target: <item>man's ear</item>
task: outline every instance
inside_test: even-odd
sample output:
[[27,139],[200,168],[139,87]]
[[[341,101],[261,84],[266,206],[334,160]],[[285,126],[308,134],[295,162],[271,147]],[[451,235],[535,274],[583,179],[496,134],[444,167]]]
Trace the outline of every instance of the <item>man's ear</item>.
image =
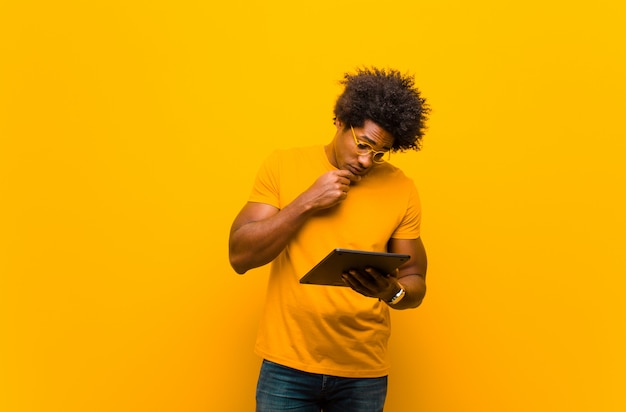
[[338,131],[343,131],[344,129],[344,125],[342,121],[337,118],[335,118],[335,125]]

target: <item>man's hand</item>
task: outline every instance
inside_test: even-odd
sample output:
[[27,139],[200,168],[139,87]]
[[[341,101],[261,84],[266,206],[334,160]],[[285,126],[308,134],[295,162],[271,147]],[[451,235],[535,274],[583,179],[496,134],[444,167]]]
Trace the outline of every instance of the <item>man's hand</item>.
[[301,196],[303,201],[310,205],[311,209],[318,210],[330,208],[338,204],[346,198],[351,184],[358,181],[362,178],[347,170],[334,170],[321,175]]
[[357,292],[368,297],[378,298],[388,303],[401,287],[397,279],[397,268],[394,274],[384,274],[378,271],[374,268],[368,267],[361,271],[357,270],[350,270],[346,273],[342,274],[342,278],[347,285]]

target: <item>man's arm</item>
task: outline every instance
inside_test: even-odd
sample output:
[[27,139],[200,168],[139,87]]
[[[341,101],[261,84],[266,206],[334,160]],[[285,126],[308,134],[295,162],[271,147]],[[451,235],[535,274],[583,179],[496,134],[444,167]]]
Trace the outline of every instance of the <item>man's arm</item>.
[[261,266],[270,262],[282,251],[288,242],[306,220],[307,212],[305,208],[292,203],[282,210],[268,204],[248,202],[243,208],[235,219],[231,228],[229,243],[229,256],[231,265],[237,273],[244,274],[250,269]]
[[405,292],[404,296],[398,303],[388,305],[395,309],[406,309],[418,307],[421,303],[426,293],[426,285],[425,281],[427,265],[426,251],[420,237],[416,239],[390,239],[388,245],[388,251],[394,253],[408,254],[412,257],[399,268],[396,274],[382,274],[373,269],[367,269],[363,272],[354,271],[344,274],[344,279],[349,286],[359,293],[388,302],[403,288]]
[[250,202],[246,204],[235,219],[231,228],[229,243],[229,257],[231,265],[237,273],[242,274],[253,268],[264,265],[272,261],[278,255],[311,215],[320,210],[329,208],[338,204],[346,198],[352,181],[356,181],[360,178],[345,170],[335,170],[322,175],[304,192],[282,209],[267,204]]
[[415,239],[390,239],[388,246],[389,252],[409,254],[412,258],[399,268],[399,272],[397,277],[397,281],[405,289],[406,293],[403,299],[395,305],[389,305],[396,309],[401,309],[416,308],[421,304],[426,292],[426,284],[427,258],[424,245],[421,238]]

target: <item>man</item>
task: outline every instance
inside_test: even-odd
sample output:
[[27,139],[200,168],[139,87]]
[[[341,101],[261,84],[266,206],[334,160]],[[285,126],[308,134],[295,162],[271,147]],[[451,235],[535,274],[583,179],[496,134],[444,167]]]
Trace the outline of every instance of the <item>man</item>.
[[[334,108],[336,133],[330,144],[274,152],[265,162],[258,174],[248,202],[234,219],[229,238],[229,258],[232,266],[238,274],[272,262],[266,300],[255,350],[263,359],[257,387],[257,411],[326,411],[357,412],[382,411],[386,396],[389,365],[387,346],[390,330],[390,309],[405,309],[418,307],[425,295],[426,255],[420,235],[421,209],[415,183],[387,161],[391,152],[420,149],[429,109],[411,77],[394,70],[370,68],[343,75],[344,90],[337,100]],[[410,259],[394,273],[380,273],[375,267],[341,274],[347,287],[308,285],[300,284],[299,279],[334,248],[392,252],[410,255]]]

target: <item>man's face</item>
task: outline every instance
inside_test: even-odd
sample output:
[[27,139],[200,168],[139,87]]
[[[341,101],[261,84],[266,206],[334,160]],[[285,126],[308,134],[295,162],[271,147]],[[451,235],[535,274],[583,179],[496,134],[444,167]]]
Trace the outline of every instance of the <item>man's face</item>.
[[[351,129],[350,125],[345,125],[339,121],[336,122],[337,132],[335,143],[335,149],[336,167],[350,171],[356,175],[364,176],[378,164],[374,161],[374,157],[379,158],[378,162],[384,162],[384,159],[388,156],[386,152],[390,150],[394,140],[391,135],[375,123],[370,120],[365,120],[363,127],[354,127]],[[386,153],[377,155],[371,151]]]

